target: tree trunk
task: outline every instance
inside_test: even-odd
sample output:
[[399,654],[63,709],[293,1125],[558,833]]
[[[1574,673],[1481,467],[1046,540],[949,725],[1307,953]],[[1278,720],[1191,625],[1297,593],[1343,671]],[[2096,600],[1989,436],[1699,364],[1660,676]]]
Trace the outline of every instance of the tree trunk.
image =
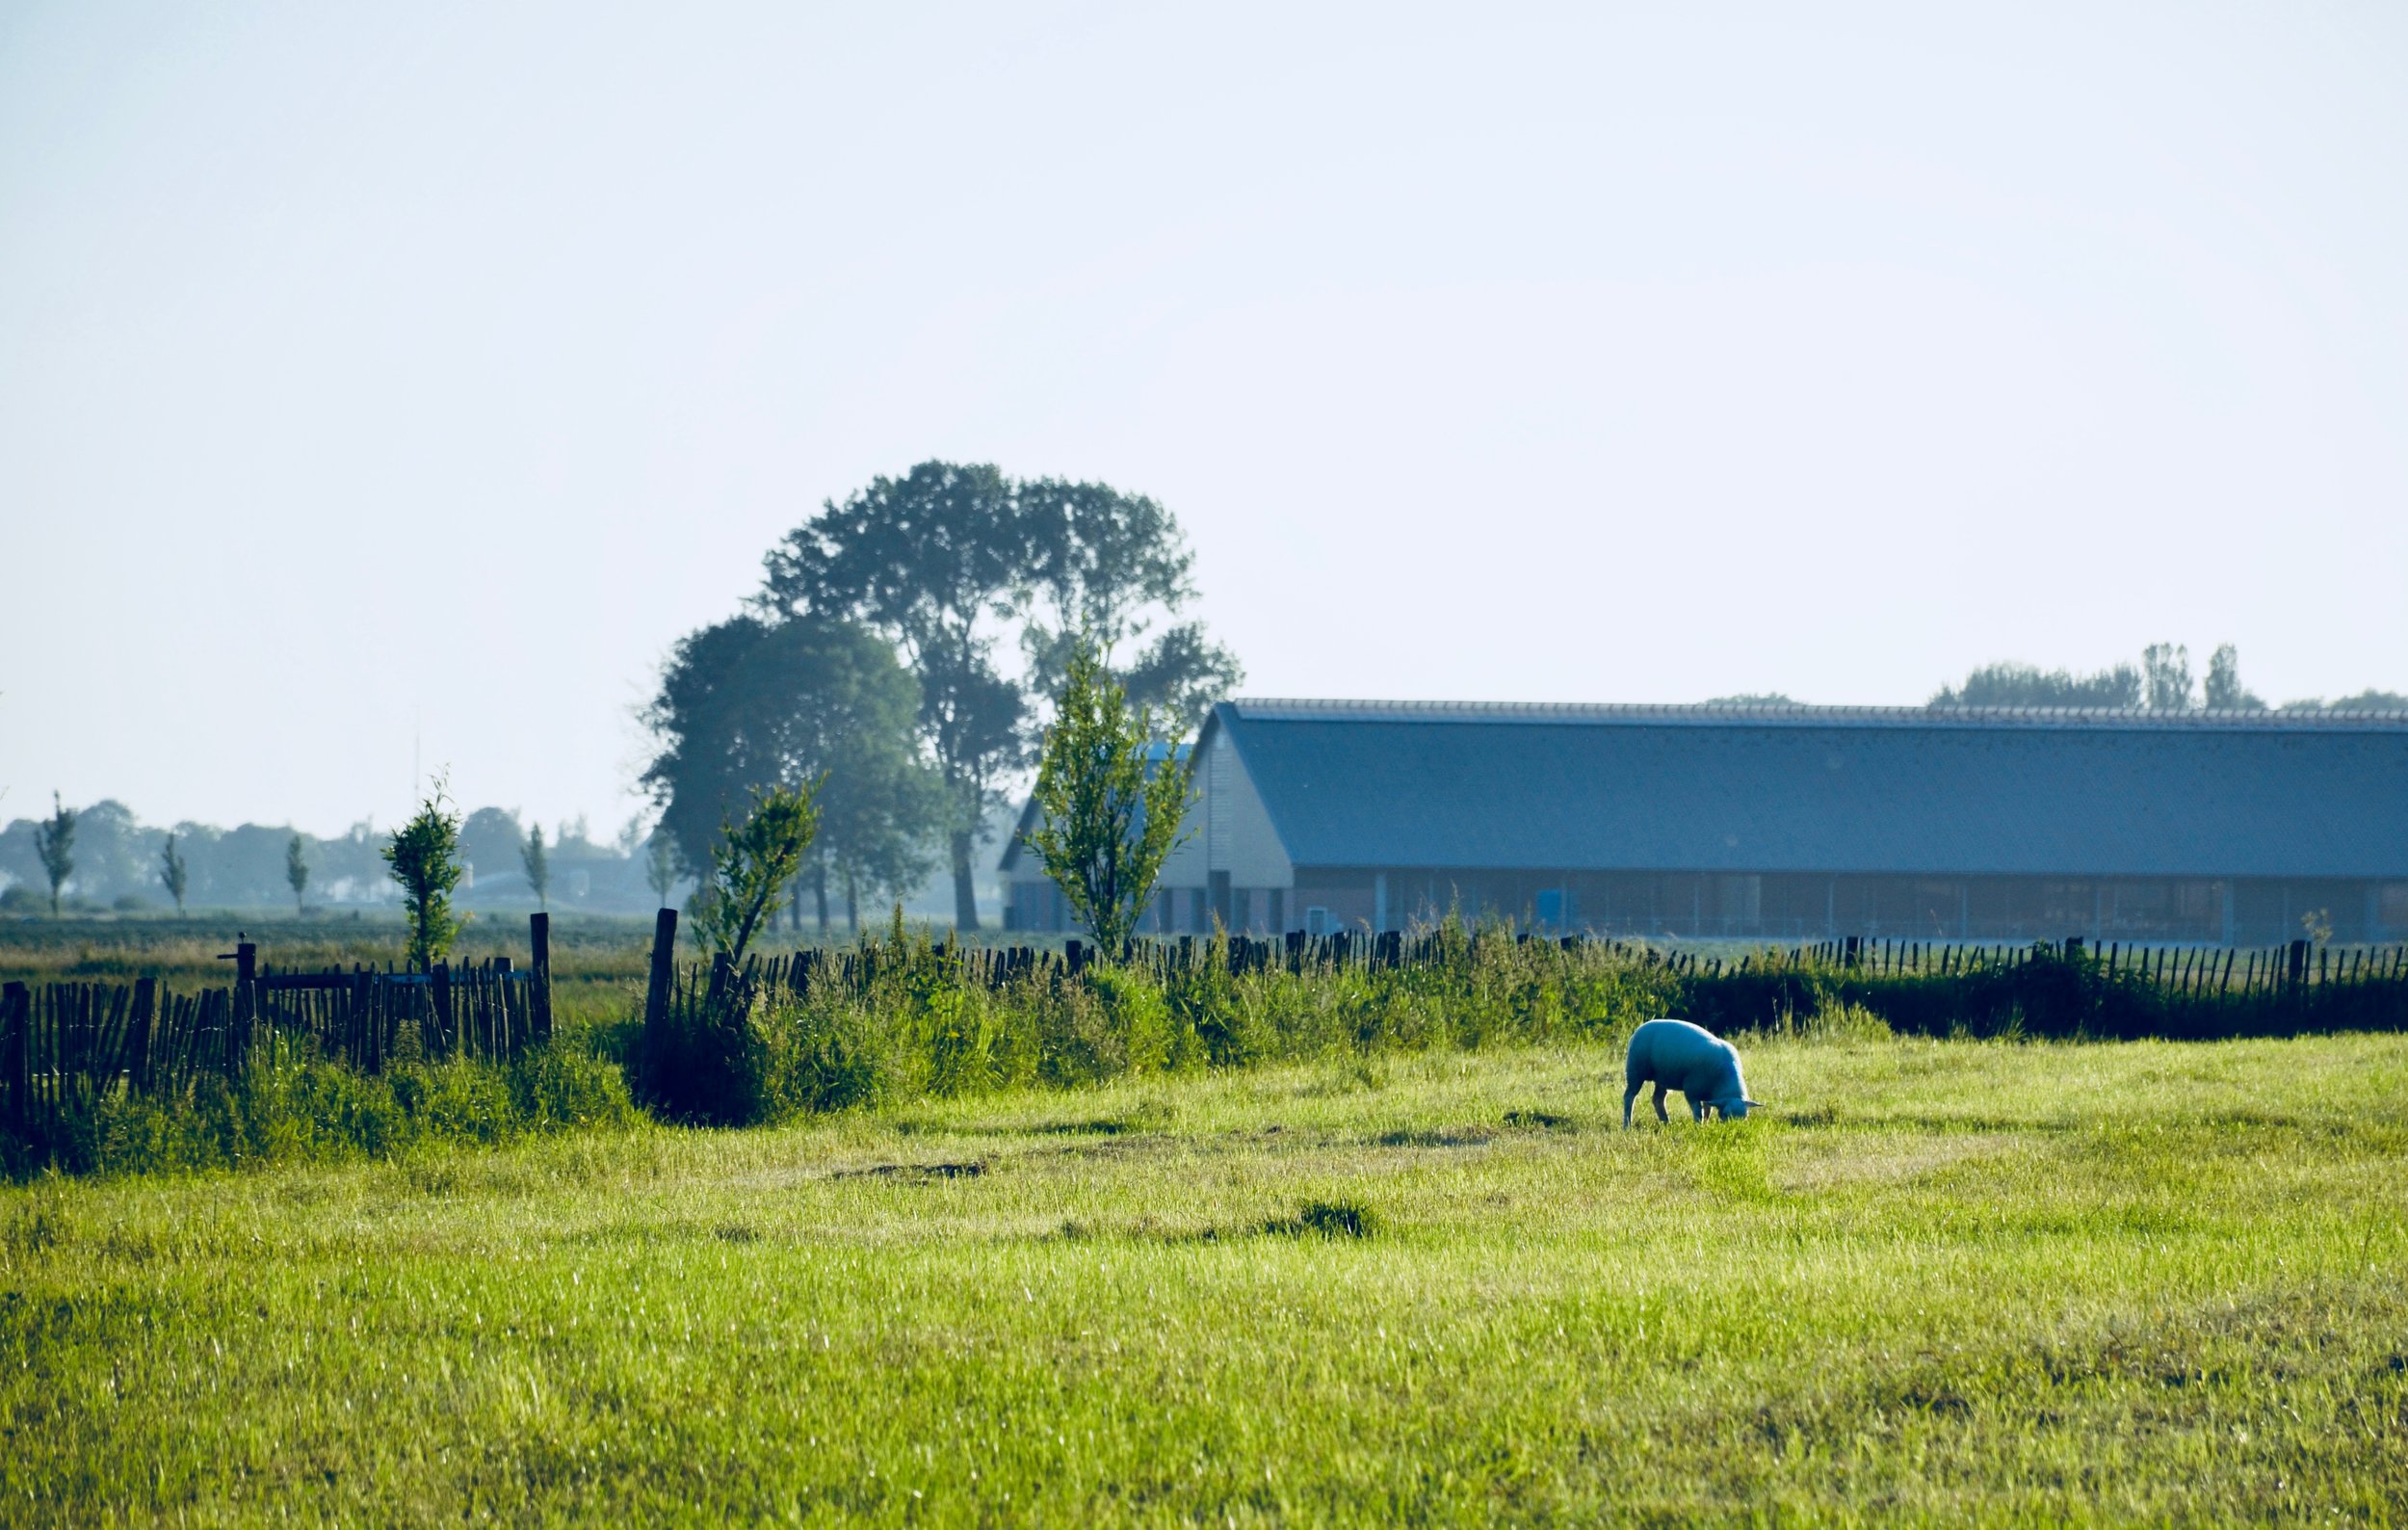
[[970,831],[956,831],[949,837],[955,897],[955,928],[966,933],[981,929],[973,878],[972,862],[974,836]]
[[857,937],[860,930],[856,882],[852,872],[847,871],[844,881],[845,906],[850,933]]
[[814,882],[818,930],[824,938],[830,929],[830,909],[826,867],[824,860],[816,864]]

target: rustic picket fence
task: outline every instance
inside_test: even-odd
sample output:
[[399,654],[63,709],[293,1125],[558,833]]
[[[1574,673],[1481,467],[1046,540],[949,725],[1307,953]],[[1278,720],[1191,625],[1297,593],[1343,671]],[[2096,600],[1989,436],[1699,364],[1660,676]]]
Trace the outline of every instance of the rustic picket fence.
[[474,1058],[507,1061],[552,1033],[548,916],[531,916],[532,964],[522,971],[510,957],[414,973],[365,967],[291,973],[259,966],[255,942],[243,941],[226,957],[237,964],[232,985],[178,993],[146,977],[128,983],[8,984],[0,991],[0,1125],[23,1137],[89,1112],[113,1090],[155,1097],[184,1097],[206,1078],[232,1082],[266,1058],[310,1055],[374,1073],[397,1062]]
[[[1139,939],[1123,950],[1120,964],[1142,967],[1163,983],[1213,963],[1232,972],[1438,971],[1479,961],[1482,946],[1503,940],[1526,955],[1535,945],[1569,962],[1626,961],[1669,979],[1676,1012],[1718,1030],[1781,1028],[1834,1003],[1862,1004],[1900,1031],[1923,1034],[2208,1038],[2408,1028],[2408,945],[2335,950],[2302,941],[2257,950],[2086,944],[2081,938],[2013,945],[1849,938],[1725,954],[1674,950],[1589,936],[1544,936],[1492,927],[1467,932],[1435,931]],[[874,942],[746,960],[742,967],[676,961],[676,911],[663,909],[656,923],[645,1020],[694,1018],[727,1001],[819,990],[866,996],[883,976],[916,964],[938,981],[1001,990],[1017,984],[1058,985],[1077,980],[1099,952],[1073,938],[1060,948],[963,946],[947,940],[923,950]]]

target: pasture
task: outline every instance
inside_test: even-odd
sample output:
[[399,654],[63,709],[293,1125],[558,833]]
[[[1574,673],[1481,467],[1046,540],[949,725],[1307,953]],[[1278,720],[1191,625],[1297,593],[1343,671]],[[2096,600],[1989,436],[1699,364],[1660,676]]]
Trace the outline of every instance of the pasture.
[[1771,1108],[1741,1123],[1618,1131],[1620,1053],[1595,1041],[1357,1057],[892,1104],[753,1131],[575,1131],[509,1145],[245,1174],[38,1181],[0,1191],[0,1517],[12,1522],[627,1522],[1645,1523],[1790,1518],[1939,1522],[2394,1521],[2408,1485],[2408,1036],[2079,1045],[1851,1037],[1747,1045],[1749,1085]]

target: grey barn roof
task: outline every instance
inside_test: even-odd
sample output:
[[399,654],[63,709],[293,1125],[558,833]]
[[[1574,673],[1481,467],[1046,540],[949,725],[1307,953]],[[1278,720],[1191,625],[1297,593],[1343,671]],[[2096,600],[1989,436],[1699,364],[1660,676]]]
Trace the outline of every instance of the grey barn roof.
[[1217,706],[1205,730],[1229,736],[1296,864],[1344,866],[2149,876],[2408,878],[2408,714],[2191,713],[2171,716],[2074,710],[1598,705],[1282,700],[1238,700]]

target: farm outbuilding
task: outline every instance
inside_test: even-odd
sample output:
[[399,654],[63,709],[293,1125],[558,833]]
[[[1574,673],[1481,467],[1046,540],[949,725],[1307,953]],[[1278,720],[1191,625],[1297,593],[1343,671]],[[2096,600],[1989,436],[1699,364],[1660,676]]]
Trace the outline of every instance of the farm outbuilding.
[[[1203,759],[1190,836],[1170,864],[1147,930],[1178,932],[1393,930],[1444,915],[1499,916],[1539,931],[1788,939],[1854,935],[1940,939],[2087,938],[2151,942],[2268,943],[2328,926],[2335,941],[2408,938],[2408,714],[2087,712],[2067,710],[1513,704],[1242,699],[1217,706],[1195,742]],[[1075,930],[1056,891],[1014,840],[1003,856],[1011,928]]]

